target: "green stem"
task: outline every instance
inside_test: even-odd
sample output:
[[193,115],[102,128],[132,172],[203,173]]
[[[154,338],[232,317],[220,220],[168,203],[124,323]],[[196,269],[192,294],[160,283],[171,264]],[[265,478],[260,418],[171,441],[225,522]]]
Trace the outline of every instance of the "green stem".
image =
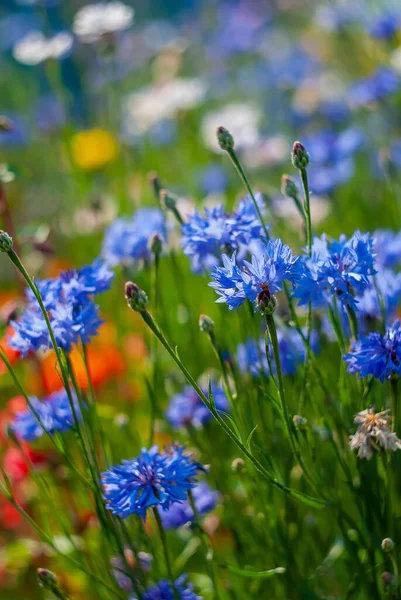
[[247,190],[250,195],[253,202],[259,219],[265,235],[266,239],[269,239],[269,235],[257,202],[250,185],[247,177],[238,159],[234,149],[232,149],[227,151],[228,154],[232,162],[245,186]]
[[156,521],[162,545],[164,557],[166,565],[168,576],[170,580],[175,600],[181,600],[177,590],[175,586],[175,581],[171,565],[167,543],[165,531],[163,526],[159,512],[157,506],[154,506],[152,510]]
[[346,308],[350,324],[351,332],[355,340],[358,340],[358,323],[356,315],[354,309],[349,305],[348,304]]
[[300,169],[300,173],[304,192],[304,208],[306,216],[306,231],[307,239],[308,255],[311,256],[312,254],[312,224],[311,220],[310,199],[309,187],[307,173],[306,169]]
[[400,426],[400,421],[399,410],[400,408],[398,400],[398,377],[394,376],[396,377],[391,377],[390,381],[391,391],[391,397],[392,419],[392,428],[393,432],[401,433]]

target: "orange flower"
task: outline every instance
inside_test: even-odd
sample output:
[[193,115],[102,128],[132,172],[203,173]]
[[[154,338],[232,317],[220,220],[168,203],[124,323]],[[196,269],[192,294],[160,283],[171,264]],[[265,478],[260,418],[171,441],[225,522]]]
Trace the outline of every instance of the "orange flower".
[[[12,335],[13,329],[10,327],[8,327],[3,338],[0,338],[0,344],[12,366],[16,363],[20,355],[20,353],[9,346],[7,341],[9,336]],[[1,375],[7,372],[7,368],[4,362],[0,359],[0,375]]]

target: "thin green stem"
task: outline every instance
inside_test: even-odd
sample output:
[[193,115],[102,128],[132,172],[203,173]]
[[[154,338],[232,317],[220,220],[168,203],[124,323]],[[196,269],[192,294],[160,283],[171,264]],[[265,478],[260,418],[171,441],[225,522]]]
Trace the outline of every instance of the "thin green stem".
[[392,420],[392,428],[393,432],[401,433],[400,426],[400,417],[399,413],[400,411],[400,407],[398,397],[398,377],[396,376],[390,378],[391,396]]
[[309,186],[308,182],[307,169],[300,169],[300,173],[304,192],[304,207],[306,218],[306,227],[307,241],[308,255],[311,256],[312,254],[312,224],[311,220],[310,199]]
[[163,552],[167,570],[168,576],[171,583],[172,588],[175,600],[181,600],[177,590],[175,586],[175,580],[172,569],[171,565],[165,531],[161,519],[157,506],[154,506],[152,510],[158,529],[162,545]]

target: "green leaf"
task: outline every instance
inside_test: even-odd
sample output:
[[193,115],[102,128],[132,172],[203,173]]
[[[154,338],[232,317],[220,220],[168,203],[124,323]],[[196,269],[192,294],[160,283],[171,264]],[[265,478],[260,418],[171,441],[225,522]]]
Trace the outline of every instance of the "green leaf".
[[278,567],[270,570],[264,571],[253,571],[227,565],[219,565],[226,569],[235,574],[239,575],[243,577],[257,579],[265,579],[271,577],[275,575],[283,574],[287,571],[285,567]]
[[252,430],[248,436],[247,440],[246,441],[245,445],[250,452],[251,452],[251,448],[250,446],[252,438],[257,429],[258,425],[255,425],[255,426]]
[[297,491],[290,488],[287,488],[289,495],[302,502],[307,505],[311,506],[315,508],[320,509],[330,506],[329,502],[322,499],[315,498],[302,493],[302,492]]

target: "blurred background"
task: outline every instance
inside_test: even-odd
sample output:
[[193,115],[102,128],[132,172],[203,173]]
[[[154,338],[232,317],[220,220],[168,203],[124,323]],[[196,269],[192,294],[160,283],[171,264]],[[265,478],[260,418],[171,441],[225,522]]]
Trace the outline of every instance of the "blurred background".
[[[229,209],[243,193],[236,175],[216,144],[215,129],[222,124],[234,134],[236,147],[255,189],[262,192],[273,220],[275,234],[286,231],[286,240],[298,251],[300,223],[291,201],[280,193],[281,175],[291,171],[290,153],[293,142],[300,139],[312,157],[309,171],[313,220],[317,232],[328,230],[333,234],[401,227],[400,181],[401,151],[401,6],[399,0],[310,1],[296,0],[141,0],[92,5],[78,0],[2,0],[0,10],[0,211],[2,227],[14,235],[27,268],[35,277],[55,276],[61,269],[85,265],[100,254],[105,229],[117,216],[130,215],[140,206],[157,206],[149,174],[155,171],[164,185],[176,195],[183,215],[223,202]],[[121,269],[112,292],[101,302],[106,322],[112,314],[114,323],[107,322],[91,348],[91,367],[100,396],[102,416],[112,419],[116,442],[125,418],[134,416],[136,427],[147,426],[146,416],[136,407],[144,392],[143,375],[149,367],[144,330],[121,301],[122,287],[128,271]],[[0,597],[17,600],[31,596],[34,568],[47,562],[45,550],[12,507],[0,499]],[[171,311],[170,328],[183,347],[190,347],[199,313],[209,311],[215,297],[202,278],[186,275],[190,262],[182,255],[177,261],[173,277],[161,275],[164,303]],[[31,393],[48,394],[59,386],[53,358],[46,355],[20,366],[16,353],[9,352]],[[24,506],[35,505],[34,491],[24,459],[0,434],[2,461]],[[6,345],[8,321],[19,309],[22,288],[7,260],[0,261],[0,332]],[[0,369],[0,419],[5,427],[20,401],[10,378]],[[31,450],[32,462],[57,467],[57,458],[47,448]],[[91,513],[72,506],[78,536],[91,526]],[[206,348],[200,340],[200,355],[188,357],[189,366],[198,374]],[[86,590],[78,574],[73,574],[77,597]],[[75,365],[84,388],[87,383],[78,356]],[[179,247],[179,239],[171,224],[171,246]],[[145,289],[149,284],[148,274],[138,276]],[[159,442],[168,437],[160,426]]]

